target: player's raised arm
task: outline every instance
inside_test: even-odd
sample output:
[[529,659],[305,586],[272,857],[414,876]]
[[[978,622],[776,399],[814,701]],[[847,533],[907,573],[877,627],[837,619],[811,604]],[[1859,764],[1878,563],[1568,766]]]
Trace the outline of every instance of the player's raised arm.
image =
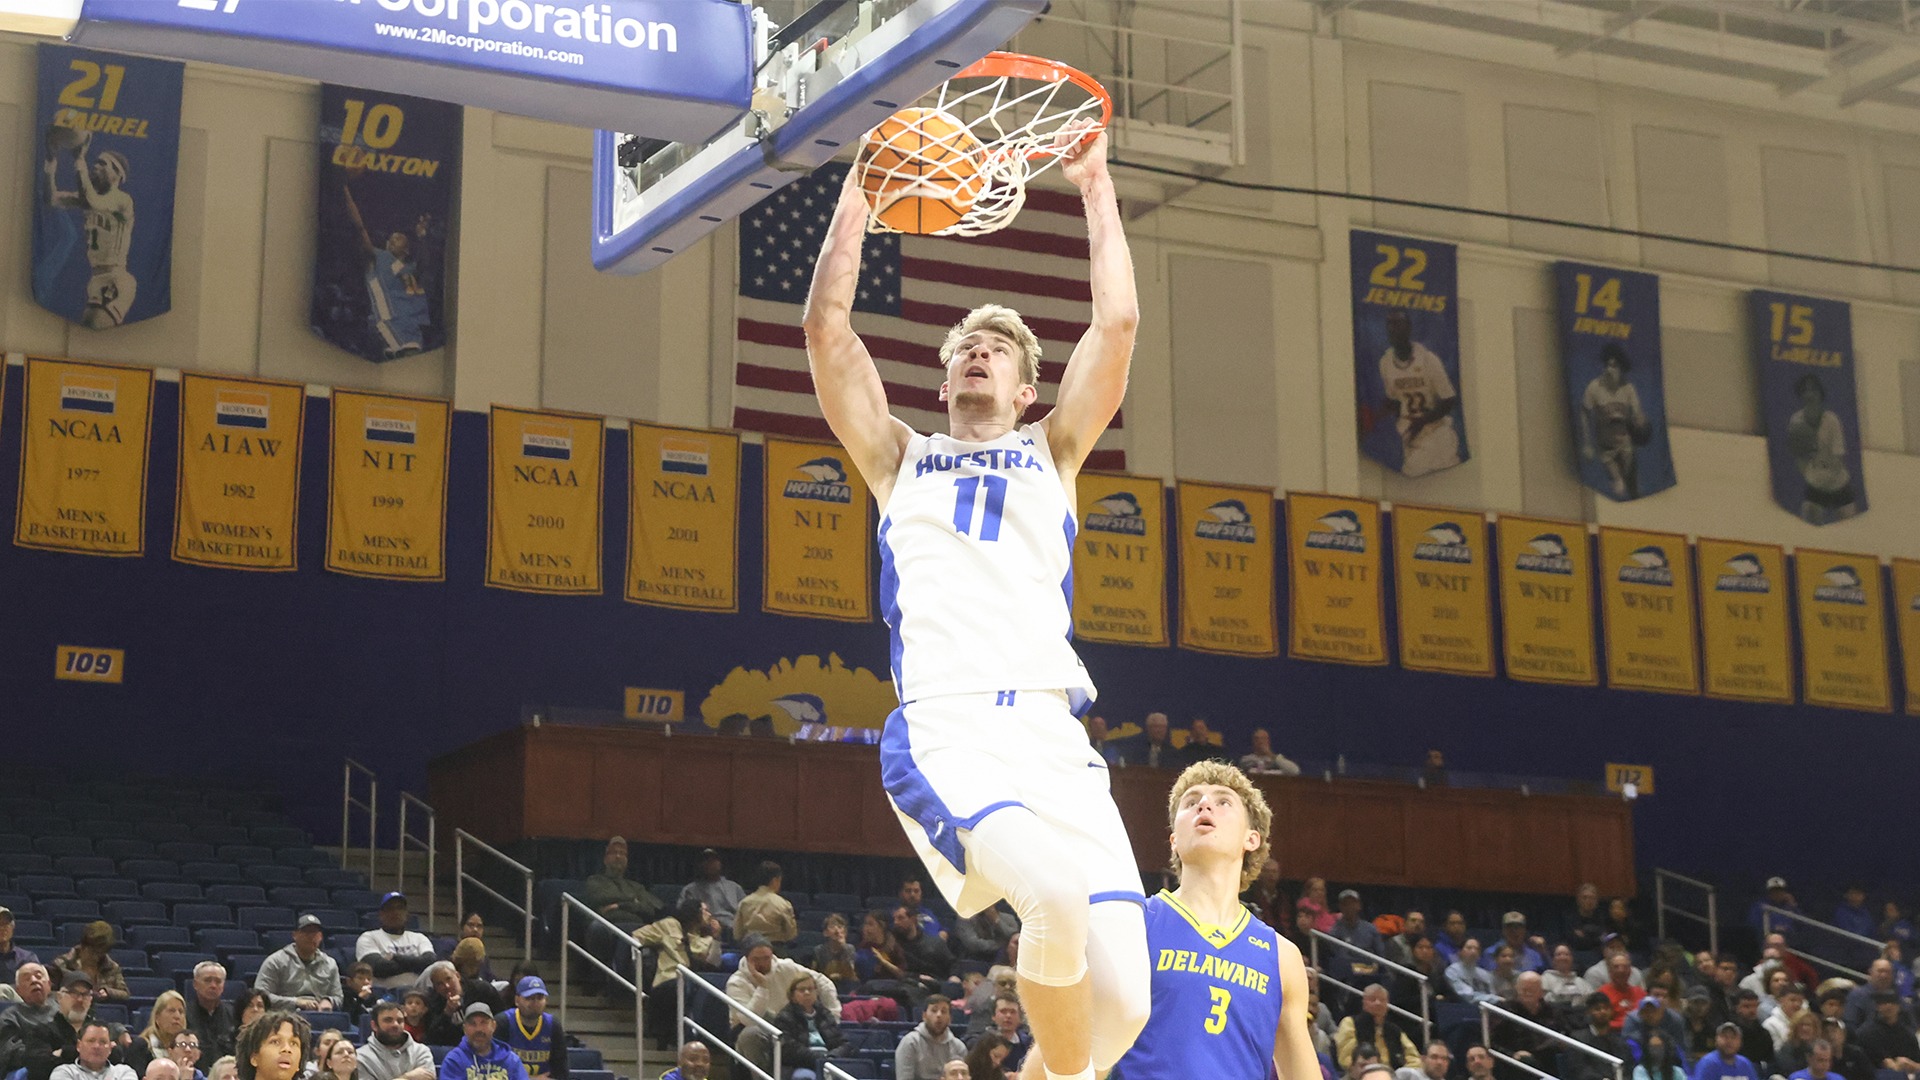
[[[1044,421],[1057,466],[1066,476],[1076,472],[1118,410],[1124,398],[1139,315],[1134,271],[1107,162],[1108,136],[1104,133],[1068,154],[1062,161],[1062,172],[1082,193],[1088,223],[1092,311],[1089,327],[1074,350],[1062,378],[1055,406]],[[1073,126],[1062,130],[1062,138],[1079,135]]]
[[362,253],[369,255],[373,254],[375,249],[360,212],[350,190],[346,185],[342,185],[342,190],[348,215],[357,232]]
[[823,417],[883,506],[912,431],[889,413],[884,386],[872,358],[850,323],[858,281],[867,213],[865,198],[850,169],[817,263],[802,321],[812,377]]
[[1286,938],[1275,934],[1281,983],[1282,1007],[1274,1045],[1274,1063],[1280,1080],[1318,1080],[1320,1067],[1309,1029],[1309,988],[1304,961],[1297,946]]
[[57,177],[58,169],[58,157],[48,157],[43,167],[49,186],[49,205],[56,208],[84,208],[86,204],[83,193],[90,184],[83,153],[75,151],[73,159],[78,181],[75,191],[60,191]]

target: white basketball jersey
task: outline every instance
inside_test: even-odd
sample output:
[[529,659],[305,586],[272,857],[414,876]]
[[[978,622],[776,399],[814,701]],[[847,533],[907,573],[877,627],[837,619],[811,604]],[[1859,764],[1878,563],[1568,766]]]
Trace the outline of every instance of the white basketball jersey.
[[133,201],[123,190],[95,196],[87,204],[84,215],[89,261],[97,271],[125,266],[133,225]]
[[1093,691],[1091,679],[1071,646],[1071,556],[1077,521],[1040,426],[1030,424],[990,442],[969,444],[945,435],[915,435],[909,443],[879,528],[882,615],[892,630],[891,659],[897,691],[903,703],[948,694],[1006,690]]

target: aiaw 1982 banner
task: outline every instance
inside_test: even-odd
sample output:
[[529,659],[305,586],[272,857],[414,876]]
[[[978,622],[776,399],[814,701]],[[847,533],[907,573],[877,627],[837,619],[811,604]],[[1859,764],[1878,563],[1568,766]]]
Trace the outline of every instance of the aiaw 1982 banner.
[[1492,606],[1486,523],[1482,512],[1394,504],[1393,509],[1394,564],[1401,666],[1413,670],[1484,676],[1495,675]]
[[143,555],[150,428],[154,378],[151,369],[29,357],[26,367],[26,391],[23,401],[24,434],[14,543],[24,547],[114,556]]
[[1684,535],[1602,527],[1599,536],[1601,597],[1605,634],[1608,686],[1691,694],[1699,693],[1693,602],[1691,552]]
[[1725,699],[1790,704],[1794,701],[1790,602],[1786,556],[1781,546],[1701,537],[1696,546],[1699,575],[1700,615],[1707,696]]
[[451,403],[443,400],[335,389],[331,396],[332,424],[326,568],[339,573],[392,580],[437,581],[445,579],[445,531]]
[[774,613],[863,622],[871,619],[870,559],[871,501],[866,485],[838,444],[771,438],[765,442],[763,610]]
[[740,502],[740,437],[735,433],[631,422],[628,429],[630,459],[628,555],[624,595],[628,601],[670,608],[731,613],[738,610],[738,521]]
[[1288,493],[1286,503],[1291,600],[1290,657],[1380,666],[1388,662],[1385,625],[1381,516],[1378,502],[1318,494]]
[[518,591],[574,595],[598,595],[602,590],[602,515],[604,475],[605,422],[601,417],[574,413],[515,409],[497,405],[490,411],[489,504],[489,535],[486,585]]
[[1241,656],[1273,656],[1278,654],[1274,580],[1273,499],[1271,489],[1181,482],[1176,485],[1177,526],[1180,567],[1180,646],[1198,651]]
[[1075,637],[1085,641],[1152,646],[1167,645],[1165,505],[1163,481],[1156,477],[1082,471],[1076,479],[1079,526],[1073,549],[1073,612]]
[[179,461],[173,556],[176,560],[205,566],[268,571],[296,570],[299,479],[304,429],[305,385],[297,383],[186,374],[181,375]]
[[1799,548],[1794,555],[1803,671],[1802,682],[1806,703],[1886,713],[1892,708],[1880,563],[1874,556]]
[[1598,684],[1594,645],[1590,549],[1585,525],[1581,523],[1502,515],[1496,526],[1506,674],[1520,681],[1589,685]]

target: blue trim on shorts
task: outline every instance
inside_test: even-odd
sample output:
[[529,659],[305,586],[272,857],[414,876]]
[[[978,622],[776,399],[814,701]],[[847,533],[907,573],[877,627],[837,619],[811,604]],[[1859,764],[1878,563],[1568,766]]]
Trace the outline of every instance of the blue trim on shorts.
[[883,518],[878,530],[878,546],[881,562],[879,581],[879,595],[881,615],[889,630],[889,663],[897,695],[904,697],[903,666],[904,645],[900,630],[901,621],[898,598],[899,578],[893,550],[888,541],[891,519]]
[[884,724],[880,747],[883,787],[898,809],[921,825],[930,845],[962,874],[967,873],[966,854],[959,837],[960,830],[970,830],[990,814],[1009,807],[1025,807],[1015,799],[991,803],[970,816],[956,816],[935,791],[913,758],[904,704],[891,713]]
[[1144,908],[1147,899],[1143,893],[1129,890],[1111,890],[1090,894],[1089,903],[1091,904],[1109,901],[1124,901],[1137,904]]

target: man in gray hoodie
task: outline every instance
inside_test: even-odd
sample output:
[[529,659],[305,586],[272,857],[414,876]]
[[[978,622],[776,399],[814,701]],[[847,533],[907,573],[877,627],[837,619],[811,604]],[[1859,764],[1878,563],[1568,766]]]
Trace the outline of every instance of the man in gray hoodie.
[[935,994],[924,1001],[922,1022],[901,1040],[896,1050],[894,1080],[940,1080],[947,1062],[964,1058],[967,1052],[965,1044],[950,1031],[951,1009],[949,999]]

